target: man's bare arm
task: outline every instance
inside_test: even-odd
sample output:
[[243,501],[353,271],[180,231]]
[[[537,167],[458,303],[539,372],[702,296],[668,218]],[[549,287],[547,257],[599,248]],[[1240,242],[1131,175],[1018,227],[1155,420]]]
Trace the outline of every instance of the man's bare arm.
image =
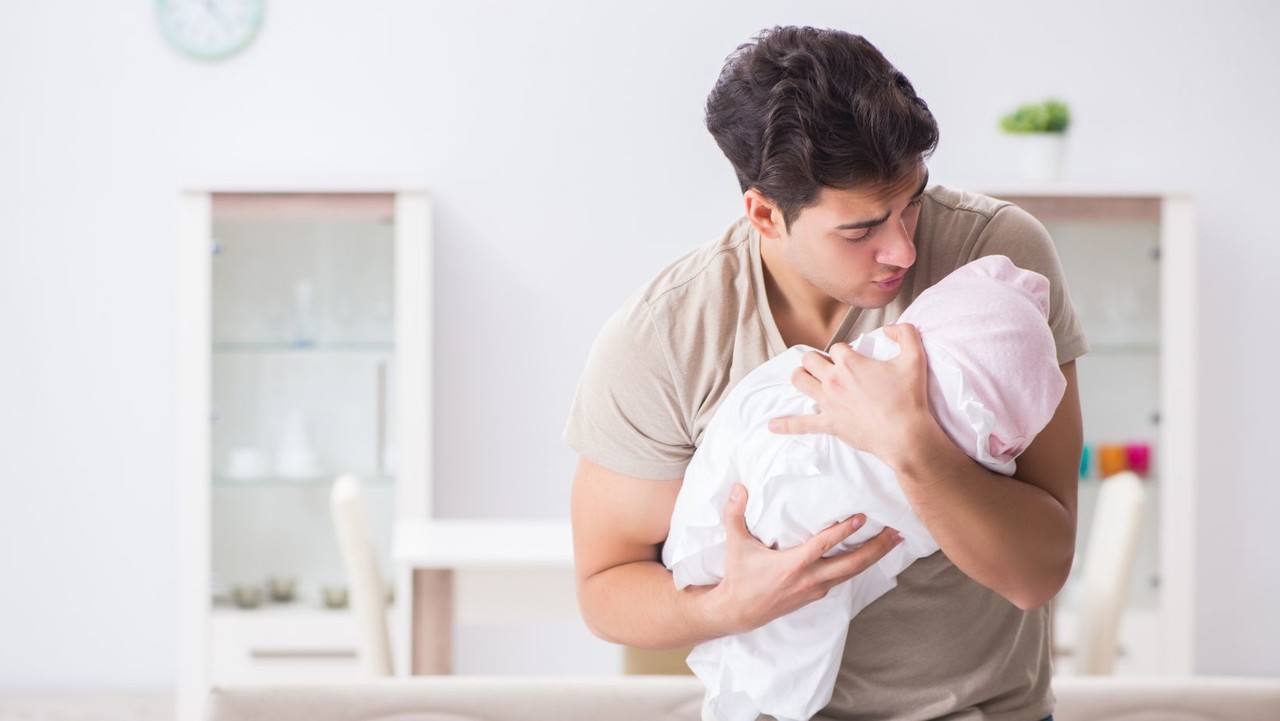
[[1014,478],[991,472],[962,453],[944,434],[931,440],[921,433],[915,454],[905,454],[897,467],[899,480],[913,507],[953,563],[973,579],[999,593],[1021,609],[1042,607],[1061,589],[1071,569],[1075,545],[1078,470],[1082,441],[1081,418],[1074,360],[1061,367],[1068,384],[1053,418],[1018,459]]
[[787,550],[770,550],[749,534],[745,524],[746,491],[741,487],[723,511],[727,534],[725,579],[717,586],[691,587],[677,591],[670,572],[661,564],[660,548],[668,533],[671,515],[683,479],[660,481],[640,479],[616,473],[582,457],[575,474],[571,508],[579,605],[588,628],[603,639],[642,648],[682,648],[725,635],[747,631],[824,596],[829,589],[873,565],[900,540],[889,528],[858,549],[824,559],[822,555],[857,530],[866,519],[859,515],[826,529],[803,544]]

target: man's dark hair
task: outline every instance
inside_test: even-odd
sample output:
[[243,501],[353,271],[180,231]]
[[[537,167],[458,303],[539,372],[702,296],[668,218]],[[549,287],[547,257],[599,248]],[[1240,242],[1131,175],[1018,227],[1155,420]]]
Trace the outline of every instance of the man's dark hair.
[[863,37],[836,30],[801,27],[778,27],[763,31],[729,56],[706,104],[706,125],[736,171],[743,193],[752,187],[778,205],[787,228],[803,208],[815,203],[822,187],[844,189],[892,186],[906,178],[937,147],[939,127],[924,101],[917,96],[909,80]]

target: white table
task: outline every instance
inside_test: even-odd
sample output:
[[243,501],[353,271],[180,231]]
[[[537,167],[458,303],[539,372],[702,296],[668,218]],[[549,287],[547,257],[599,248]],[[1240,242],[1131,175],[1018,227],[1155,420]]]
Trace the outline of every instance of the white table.
[[401,521],[394,526],[392,555],[396,565],[412,570],[410,623],[411,641],[410,664],[414,675],[451,673],[454,617],[454,578],[457,571],[482,569],[519,571],[532,569],[571,570],[573,566],[572,534],[569,521],[498,520],[488,519],[434,519],[423,521]]

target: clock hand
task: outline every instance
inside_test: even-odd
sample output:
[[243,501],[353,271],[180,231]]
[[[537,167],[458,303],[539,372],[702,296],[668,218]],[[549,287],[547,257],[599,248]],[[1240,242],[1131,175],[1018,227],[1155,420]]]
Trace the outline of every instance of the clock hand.
[[213,17],[224,30],[228,29],[227,17],[221,13],[215,0],[205,0],[205,6],[206,10],[211,17]]

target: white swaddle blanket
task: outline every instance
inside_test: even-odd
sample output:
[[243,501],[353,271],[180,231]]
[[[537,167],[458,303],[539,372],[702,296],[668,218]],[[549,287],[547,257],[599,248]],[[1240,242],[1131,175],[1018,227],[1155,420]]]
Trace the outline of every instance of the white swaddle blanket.
[[[759,366],[730,391],[712,419],[686,472],[662,555],[678,587],[715,584],[723,577],[725,534],[721,514],[735,481],[749,489],[745,521],[753,534],[770,547],[787,548],[856,513],[866,514],[866,524],[827,555],[854,549],[889,526],[900,531],[905,541],[867,571],[836,587],[823,598],[752,631],[698,644],[688,658],[689,666],[707,687],[706,705],[718,721],[754,721],[761,712],[783,721],[809,719],[830,701],[851,618],[896,585],[896,576],[916,559],[938,551],[938,545],[911,508],[891,469],[873,455],[856,450],[828,434],[780,435],[767,430],[770,418],[816,413],[816,404],[789,383],[808,346],[796,346]],[[1048,282],[1042,275],[1018,268],[1005,256],[988,256],[964,265],[924,292],[905,310],[899,322],[917,326],[928,358],[930,409],[947,435],[970,456],[995,472],[1013,474],[1014,460],[1051,419],[1065,388],[1048,319]],[[851,345],[856,352],[882,360],[898,355],[899,346],[878,330],[859,337]]]

